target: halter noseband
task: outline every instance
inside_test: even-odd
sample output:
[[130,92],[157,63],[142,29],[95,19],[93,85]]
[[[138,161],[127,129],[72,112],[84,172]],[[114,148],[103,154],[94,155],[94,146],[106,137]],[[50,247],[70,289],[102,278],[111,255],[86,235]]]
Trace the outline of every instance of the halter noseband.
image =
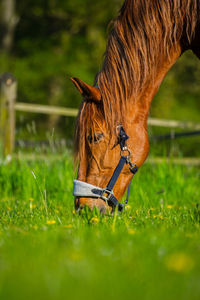
[[[115,196],[114,197],[113,189],[120,175],[125,164],[129,164],[131,173],[135,174],[138,170],[138,168],[136,164],[131,162],[131,153],[126,144],[126,142],[129,138],[121,125],[116,127],[119,128],[119,142],[121,150],[120,156],[121,156],[120,160],[116,168],[115,169],[113,174],[106,188],[100,188],[82,181],[76,180],[73,181],[73,195],[76,197],[82,197],[99,198],[103,200],[110,206],[114,208],[117,207],[119,211],[122,211],[124,206],[123,204],[119,203]],[[126,200],[125,205],[129,202],[128,201],[129,192]]]

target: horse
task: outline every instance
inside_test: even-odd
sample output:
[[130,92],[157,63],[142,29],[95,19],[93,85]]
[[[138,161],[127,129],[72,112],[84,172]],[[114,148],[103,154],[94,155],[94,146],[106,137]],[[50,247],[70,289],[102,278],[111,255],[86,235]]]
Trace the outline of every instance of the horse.
[[184,52],[190,49],[200,60],[200,0],[125,0],[117,18],[113,22],[109,35],[102,68],[97,75],[92,86],[75,77],[71,79],[83,98],[75,126],[75,157],[78,162],[78,176],[74,183],[75,208],[80,209],[87,205],[92,210],[95,206],[102,212],[112,211],[117,206],[119,210],[123,208],[119,201],[122,197],[136,172],[146,160],[149,150],[149,146],[147,130],[147,121],[151,103],[161,84],[166,74]]

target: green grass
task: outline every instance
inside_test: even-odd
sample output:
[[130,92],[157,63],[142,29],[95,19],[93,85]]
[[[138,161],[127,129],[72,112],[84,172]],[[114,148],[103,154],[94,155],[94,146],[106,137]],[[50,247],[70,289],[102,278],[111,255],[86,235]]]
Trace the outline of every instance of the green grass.
[[158,165],[145,164],[134,178],[131,189],[130,206],[128,210],[122,214],[115,213],[114,216],[100,216],[97,211],[92,213],[85,209],[81,216],[73,212],[72,182],[73,175],[72,159],[68,156],[64,156],[59,160],[51,160],[47,157],[40,161],[31,161],[15,160],[8,164],[1,163],[0,168],[0,299],[141,299],[200,299],[200,211],[198,205],[200,198],[200,168],[162,164]]

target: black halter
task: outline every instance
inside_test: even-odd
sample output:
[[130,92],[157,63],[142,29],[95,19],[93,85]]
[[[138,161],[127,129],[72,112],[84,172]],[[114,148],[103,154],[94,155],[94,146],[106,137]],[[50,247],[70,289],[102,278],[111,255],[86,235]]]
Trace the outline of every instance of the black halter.
[[118,137],[118,141],[121,150],[120,155],[121,156],[118,164],[114,171],[114,172],[106,188],[101,188],[85,182],[78,180],[74,180],[73,183],[73,195],[76,197],[82,197],[99,198],[103,200],[110,206],[113,208],[117,207],[119,211],[122,211],[124,206],[128,203],[129,194],[130,190],[130,183],[128,189],[127,198],[124,205],[118,202],[118,201],[113,192],[114,187],[120,175],[125,164],[128,164],[130,169],[131,173],[135,174],[138,170],[138,168],[136,164],[131,162],[131,153],[126,144],[126,142],[129,138],[125,132],[122,126],[117,126],[117,130],[119,131]]
[[[121,150],[121,157],[119,162],[116,168],[115,169],[113,174],[107,186],[104,190],[100,197],[107,202],[109,206],[114,207],[118,207],[118,210],[122,212],[124,205],[118,202],[116,198],[113,193],[113,189],[120,175],[125,164],[129,164],[130,169],[131,173],[136,174],[138,170],[138,168],[136,164],[131,162],[131,155],[130,151],[127,147],[126,142],[129,138],[121,125],[119,127],[118,125],[119,131],[119,143]],[[130,182],[128,189],[127,198],[125,202],[125,206],[128,202],[129,195],[130,189]]]

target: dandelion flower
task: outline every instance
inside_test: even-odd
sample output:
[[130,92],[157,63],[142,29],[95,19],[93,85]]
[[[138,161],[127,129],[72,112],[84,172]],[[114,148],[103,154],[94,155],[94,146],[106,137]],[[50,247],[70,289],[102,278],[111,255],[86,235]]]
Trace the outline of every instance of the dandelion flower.
[[168,269],[174,271],[178,273],[185,273],[190,271],[194,266],[194,262],[192,258],[188,255],[184,253],[180,252],[181,253],[174,253],[169,256],[166,260],[166,262],[165,262]]
[[54,220],[49,220],[45,223],[48,225],[51,225],[56,223],[56,221]]
[[168,205],[167,207],[168,209],[172,209],[173,207],[173,205]]
[[133,229],[128,229],[128,233],[131,235],[133,235],[137,232]]
[[131,209],[131,205],[126,205],[126,210],[130,210]]
[[36,208],[36,204],[34,204],[30,203],[30,209],[32,209]]
[[98,217],[93,217],[90,222],[93,224],[95,224],[99,223],[99,221]]
[[69,229],[73,227],[73,225],[71,224],[67,224],[69,225],[64,225],[64,228],[68,228]]

